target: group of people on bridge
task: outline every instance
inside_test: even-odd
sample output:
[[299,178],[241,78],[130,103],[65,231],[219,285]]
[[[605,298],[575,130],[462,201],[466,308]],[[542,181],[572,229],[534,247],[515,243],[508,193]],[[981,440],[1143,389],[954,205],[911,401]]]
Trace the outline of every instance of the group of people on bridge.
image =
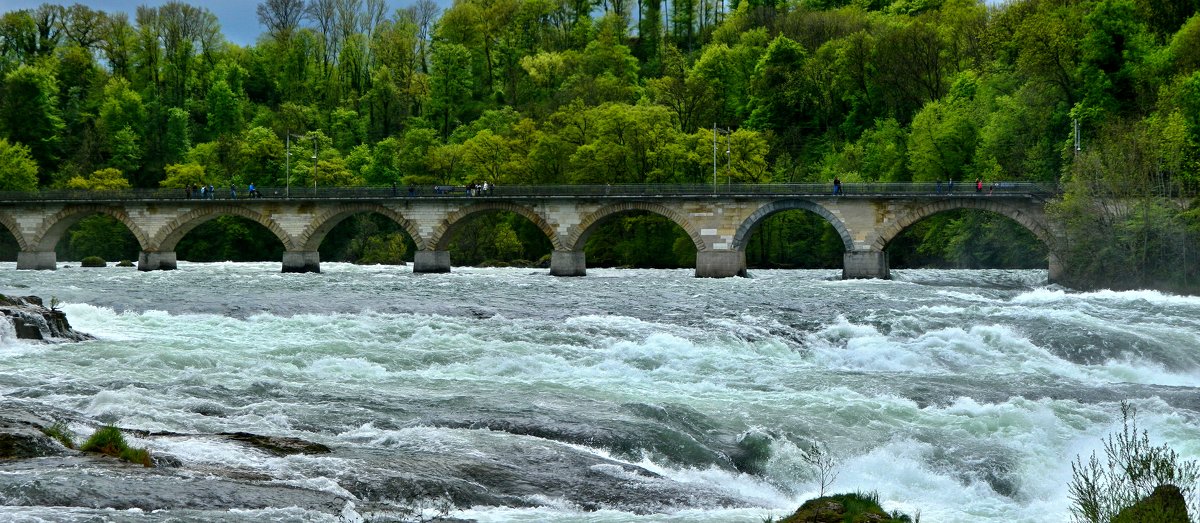
[[187,199],[193,199],[193,197],[200,199],[215,199],[215,192],[214,187],[210,184],[206,186],[204,185],[198,185],[189,183],[185,187],[185,195]]
[[[204,199],[211,200],[215,199],[215,188],[212,184],[204,185],[199,185],[191,183],[184,186],[185,197],[188,199]],[[261,198],[261,194],[256,188],[255,183],[249,183],[247,191],[248,198]],[[235,185],[231,183],[229,187],[229,199],[237,199],[237,190]]]
[[[496,185],[485,181],[481,183],[470,182],[460,188],[467,196],[482,196],[492,194]],[[454,186],[436,185],[433,188],[435,194],[449,194],[460,189]],[[413,189],[410,186],[409,191],[410,196],[414,195]]]

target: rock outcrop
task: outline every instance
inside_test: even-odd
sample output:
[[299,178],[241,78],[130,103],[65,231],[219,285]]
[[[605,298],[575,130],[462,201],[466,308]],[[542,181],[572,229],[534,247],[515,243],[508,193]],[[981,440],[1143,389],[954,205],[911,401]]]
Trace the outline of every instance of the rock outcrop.
[[780,523],[910,523],[911,519],[907,515],[897,514],[890,515],[880,507],[876,498],[872,495],[852,494],[839,494],[812,499],[807,501],[792,515],[781,520]]
[[1159,485],[1150,495],[1131,506],[1124,509],[1113,519],[1113,523],[1140,523],[1144,522],[1165,523],[1189,523],[1186,501],[1180,489],[1173,485]]
[[68,322],[65,313],[53,307],[48,308],[43,305],[42,299],[36,296],[12,297],[0,295],[0,311],[12,325],[17,338],[24,339],[46,341],[81,341],[93,339],[92,336],[75,331]]

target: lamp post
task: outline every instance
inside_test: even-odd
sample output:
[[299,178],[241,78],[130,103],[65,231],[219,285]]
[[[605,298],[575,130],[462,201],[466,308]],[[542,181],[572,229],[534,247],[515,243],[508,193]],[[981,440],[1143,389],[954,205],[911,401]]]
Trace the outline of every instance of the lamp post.
[[[716,194],[718,185],[717,176],[717,141],[718,133],[728,136],[730,129],[722,129],[717,127],[716,123],[714,123],[713,130],[713,193]],[[727,155],[729,154],[728,143],[727,144]]]
[[289,129],[285,134],[285,176],[286,180],[285,197],[290,199],[290,141],[292,136]]
[[290,198],[290,143],[292,138],[299,140],[311,140],[314,146],[314,150],[312,158],[313,164],[313,169],[314,191],[316,187],[317,160],[318,156],[317,154],[318,142],[313,137],[297,135],[292,135],[289,130],[286,134],[285,172],[286,170],[285,193],[285,197]]

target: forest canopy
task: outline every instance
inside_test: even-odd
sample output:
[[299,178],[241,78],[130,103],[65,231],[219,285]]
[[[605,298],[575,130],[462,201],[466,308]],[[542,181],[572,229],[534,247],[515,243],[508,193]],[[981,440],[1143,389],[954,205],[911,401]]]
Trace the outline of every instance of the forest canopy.
[[1074,197],[1059,208],[1090,228],[1088,200],[1110,194],[1164,197],[1194,194],[1200,181],[1200,0],[1023,0],[991,5],[970,0],[675,0],[458,0],[444,10],[427,0],[390,12],[382,0],[263,0],[254,10],[263,30],[253,45],[228,43],[215,15],[201,5],[173,2],[124,13],[50,4],[0,14],[0,189],[179,186],[190,183],[229,186],[442,184],[705,183],[713,179],[713,139],[719,141],[721,181],[762,182],[1025,180],[1062,183]]

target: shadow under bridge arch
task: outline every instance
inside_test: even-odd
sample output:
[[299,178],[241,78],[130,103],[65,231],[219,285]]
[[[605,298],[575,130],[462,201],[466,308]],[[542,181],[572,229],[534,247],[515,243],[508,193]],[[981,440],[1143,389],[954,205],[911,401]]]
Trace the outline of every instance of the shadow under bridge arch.
[[750,213],[740,224],[731,241],[731,255],[741,266],[742,275],[749,265],[762,268],[787,268],[824,269],[845,267],[847,254],[853,251],[854,244],[852,235],[843,221],[825,207],[810,200],[800,199],[785,199],[768,202]]

